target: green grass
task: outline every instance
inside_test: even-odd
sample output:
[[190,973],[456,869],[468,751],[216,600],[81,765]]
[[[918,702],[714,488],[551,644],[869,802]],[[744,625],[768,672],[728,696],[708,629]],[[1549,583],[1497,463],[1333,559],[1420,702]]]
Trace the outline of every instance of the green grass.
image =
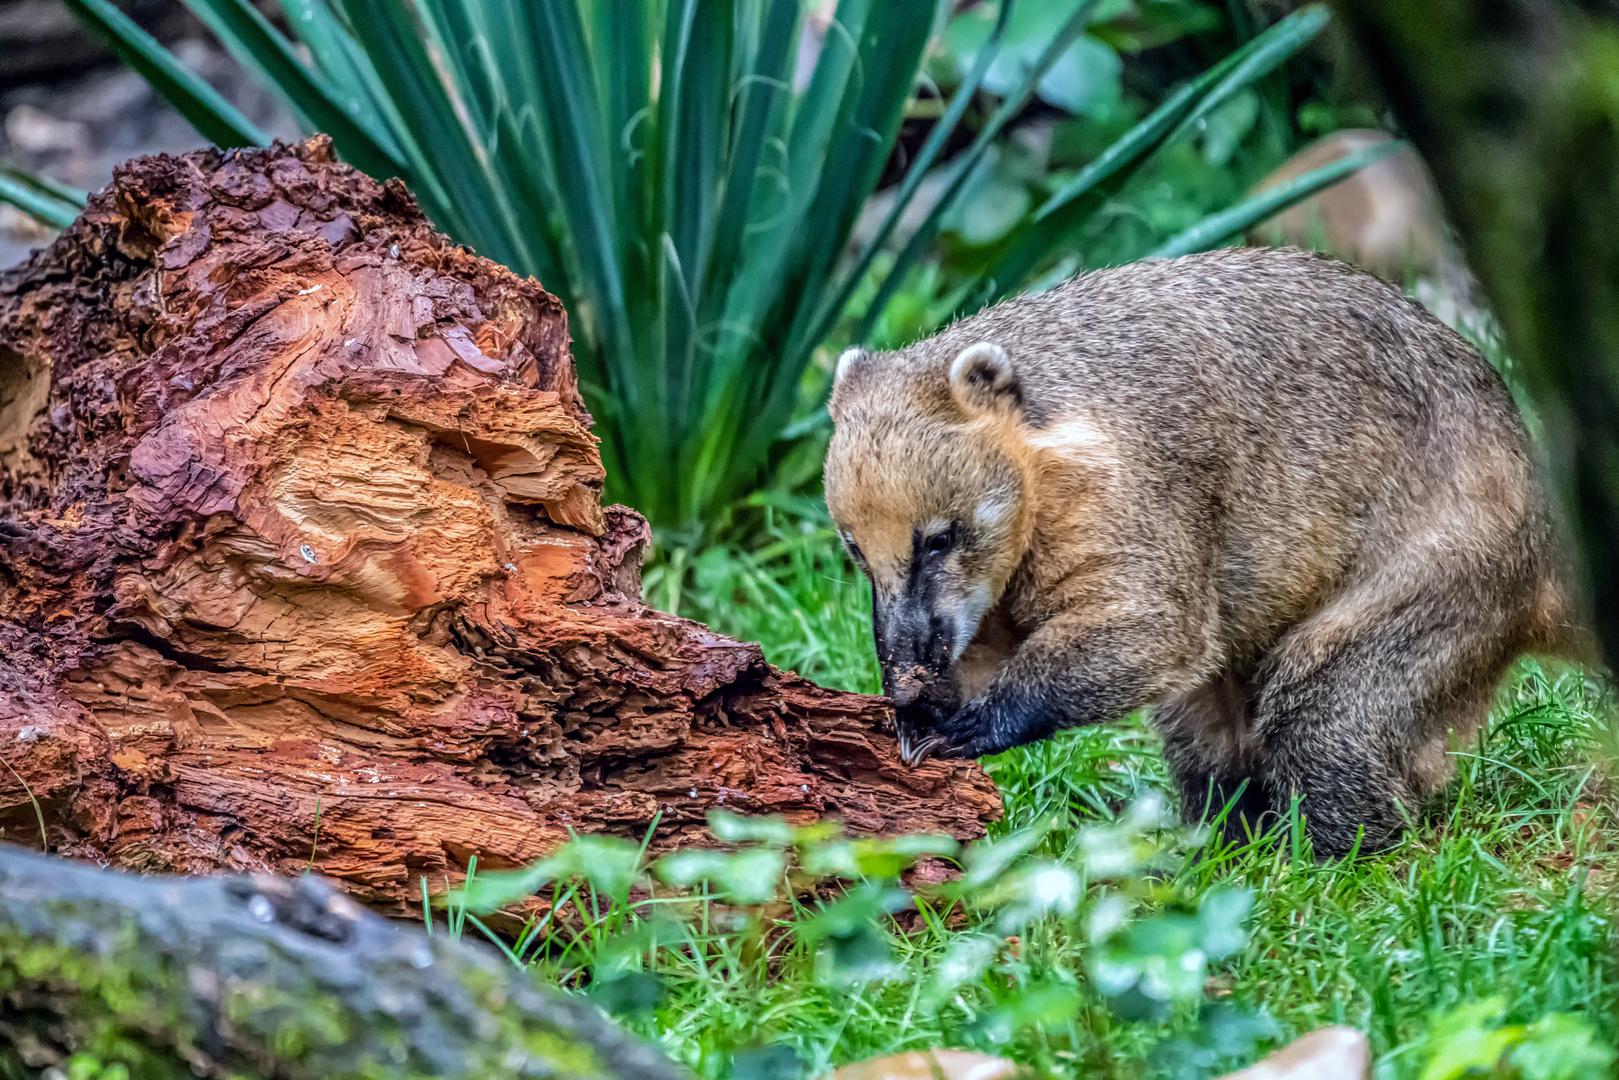
[[[847,862],[852,848],[779,828],[736,826],[740,854],[656,867],[659,881],[700,885],[697,896],[657,886],[627,905],[640,853],[609,846],[561,856],[514,891],[540,890],[584,916],[567,928],[535,927],[518,950],[542,977],[589,992],[704,1078],[816,1077],[838,1064],[911,1048],[962,1045],[1011,1056],[1055,1077],[1207,1077],[1247,1063],[1287,1038],[1330,1023],[1349,1024],[1371,1035],[1379,1078],[1445,1079],[1465,1075],[1469,1056],[1500,1064],[1486,1075],[1536,1078],[1612,1076],[1611,1046],[1619,1032],[1619,943],[1612,912],[1619,828],[1611,779],[1615,715],[1602,687],[1577,670],[1524,661],[1505,688],[1487,730],[1456,751],[1456,779],[1393,851],[1357,861],[1317,863],[1288,822],[1267,841],[1226,848],[1156,818],[1150,793],[1168,788],[1155,736],[1137,719],[1075,732],[986,761],[1007,803],[988,849],[965,853],[969,881],[949,894],[919,892],[916,911],[887,916],[907,899],[890,881],[897,855],[879,847],[822,885],[821,900],[746,896],[762,879],[771,893],[787,850],[797,844],[798,864]],[[875,685],[866,590],[824,523],[778,515],[766,524],[770,543],[758,550],[664,555],[648,574],[649,598],[763,644],[772,661],[828,683],[867,691]],[[1246,939],[1209,936],[1251,899]],[[982,871],[1008,844],[1017,849],[998,872]]]

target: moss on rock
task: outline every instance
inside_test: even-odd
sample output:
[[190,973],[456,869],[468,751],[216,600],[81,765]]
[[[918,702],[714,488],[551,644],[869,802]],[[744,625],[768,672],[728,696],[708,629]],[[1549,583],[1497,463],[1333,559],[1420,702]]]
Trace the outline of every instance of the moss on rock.
[[673,1080],[681,1074],[656,1051],[620,1031],[589,1004],[545,988],[484,950],[393,924],[360,908],[316,878],[293,880],[264,877],[198,880],[135,877],[0,847],[0,1076],[25,1078],[53,1066],[74,1080],[146,1080],[183,1075],[252,1078],[556,1077],[583,1080]]

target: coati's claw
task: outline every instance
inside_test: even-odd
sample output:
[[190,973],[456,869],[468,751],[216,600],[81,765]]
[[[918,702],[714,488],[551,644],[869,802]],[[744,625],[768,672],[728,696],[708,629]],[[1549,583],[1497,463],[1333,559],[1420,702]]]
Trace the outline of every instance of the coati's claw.
[[934,754],[939,745],[946,741],[938,730],[938,725],[946,716],[938,707],[925,703],[915,703],[897,709],[894,719],[896,739],[899,745],[901,759],[907,766],[915,767]]
[[947,740],[942,736],[935,733],[929,733],[907,751],[902,743],[902,758],[906,764],[914,768],[922,764],[938,750],[946,746]]
[[937,741],[931,749],[932,756],[942,759],[971,759],[992,752],[988,747],[986,713],[982,702],[971,702],[949,716],[938,721],[929,731],[930,738]]

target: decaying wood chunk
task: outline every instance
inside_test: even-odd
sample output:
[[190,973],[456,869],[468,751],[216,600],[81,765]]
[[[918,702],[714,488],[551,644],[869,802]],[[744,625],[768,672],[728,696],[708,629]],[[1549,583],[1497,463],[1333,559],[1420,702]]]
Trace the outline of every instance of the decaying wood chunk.
[[566,318],[553,296],[436,235],[397,182],[381,185],[335,162],[320,138],[292,148],[131,161],[57,244],[0,278],[0,753],[0,839],[38,845],[37,798],[53,850],[138,870],[300,872],[307,862],[364,901],[395,912],[466,867],[515,867],[546,853],[575,829],[639,837],[658,819],[653,850],[706,841],[705,814],[716,805],[800,821],[835,815],[855,832],[979,834],[1000,803],[975,763],[900,764],[882,700],[826,690],[765,665],[759,650],[641,604],[638,570],[650,533],[633,511],[599,504],[603,472],[569,357]]

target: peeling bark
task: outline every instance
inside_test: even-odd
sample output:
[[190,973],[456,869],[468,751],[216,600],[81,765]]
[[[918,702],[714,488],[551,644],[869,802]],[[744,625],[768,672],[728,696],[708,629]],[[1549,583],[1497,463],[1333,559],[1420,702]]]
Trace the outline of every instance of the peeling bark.
[[398,182],[381,185],[335,162],[322,138],[296,147],[133,160],[56,244],[0,278],[0,757],[0,839],[39,844],[33,797],[44,811],[51,850],[132,869],[192,873],[316,869],[365,902],[398,914],[466,869],[520,866],[551,850],[574,829],[640,837],[658,820],[651,850],[711,842],[703,821],[715,805],[803,821],[834,815],[856,833],[941,832],[972,838],[1000,804],[977,764],[939,761],[912,771],[899,761],[883,700],[827,690],[766,666],[758,649],[641,604],[638,570],[650,533],[633,510],[600,506],[602,469],[569,356],[566,317],[555,297],[434,233]]

